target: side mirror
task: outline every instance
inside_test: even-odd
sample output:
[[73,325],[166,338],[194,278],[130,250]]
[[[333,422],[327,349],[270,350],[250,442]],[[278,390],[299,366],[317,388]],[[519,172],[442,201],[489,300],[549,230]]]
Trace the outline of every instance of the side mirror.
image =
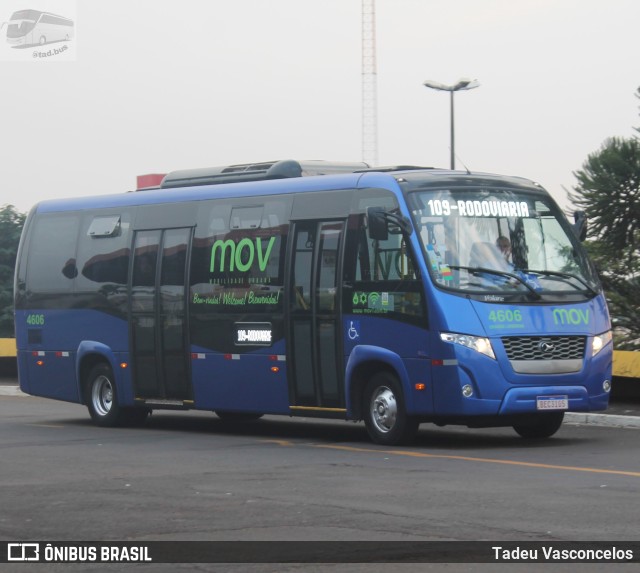
[[385,209],[382,207],[377,207],[373,206],[367,208],[367,222],[370,238],[375,240],[384,241],[388,239],[388,227]]
[[586,239],[588,227],[588,222],[586,214],[584,211],[574,211],[574,223],[573,228],[576,235],[580,241],[584,241]]

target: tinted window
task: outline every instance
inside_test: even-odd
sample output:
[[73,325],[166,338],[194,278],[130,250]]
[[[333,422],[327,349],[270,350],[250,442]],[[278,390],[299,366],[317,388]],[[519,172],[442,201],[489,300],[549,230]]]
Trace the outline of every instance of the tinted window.
[[[247,208],[240,208],[222,203],[210,203],[211,207],[198,225],[191,266],[191,302],[194,312],[237,313],[271,313],[283,310],[284,254],[288,229],[287,200],[267,199],[263,206],[252,205]],[[249,226],[237,228],[243,222]]]
[[80,214],[65,214],[63,215],[46,215],[38,217],[34,222],[34,228],[30,243],[27,267],[27,289],[32,292],[66,292],[72,290],[75,277],[79,274],[76,262],[76,244],[80,223]]
[[77,259],[79,272],[76,285],[78,290],[94,290],[105,284],[127,285],[130,250],[130,213],[124,213],[117,215],[88,215],[83,222],[80,235]]
[[66,26],[72,26],[73,22],[65,18],[61,18],[50,14],[46,14],[41,17],[40,22],[47,24]]

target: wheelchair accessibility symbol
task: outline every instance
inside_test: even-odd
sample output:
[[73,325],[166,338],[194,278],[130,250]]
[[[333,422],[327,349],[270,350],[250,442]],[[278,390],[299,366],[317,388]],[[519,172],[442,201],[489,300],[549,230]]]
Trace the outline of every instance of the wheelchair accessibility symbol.
[[359,321],[350,321],[350,326],[348,330],[348,335],[349,339],[353,341],[359,338],[359,330],[360,326]]

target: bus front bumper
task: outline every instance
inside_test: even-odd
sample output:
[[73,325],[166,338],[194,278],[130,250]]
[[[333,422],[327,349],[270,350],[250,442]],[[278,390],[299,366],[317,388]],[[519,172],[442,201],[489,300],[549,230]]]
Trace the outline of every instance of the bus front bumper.
[[566,411],[582,412],[603,410],[607,408],[609,400],[609,392],[590,396],[586,387],[582,386],[537,386],[533,387],[521,387],[511,388],[505,395],[498,414],[503,415],[562,410]]

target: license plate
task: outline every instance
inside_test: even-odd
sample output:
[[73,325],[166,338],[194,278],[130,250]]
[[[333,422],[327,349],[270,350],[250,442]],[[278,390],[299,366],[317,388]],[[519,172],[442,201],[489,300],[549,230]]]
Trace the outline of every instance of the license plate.
[[569,407],[568,396],[564,395],[558,396],[537,396],[537,410],[567,410]]

